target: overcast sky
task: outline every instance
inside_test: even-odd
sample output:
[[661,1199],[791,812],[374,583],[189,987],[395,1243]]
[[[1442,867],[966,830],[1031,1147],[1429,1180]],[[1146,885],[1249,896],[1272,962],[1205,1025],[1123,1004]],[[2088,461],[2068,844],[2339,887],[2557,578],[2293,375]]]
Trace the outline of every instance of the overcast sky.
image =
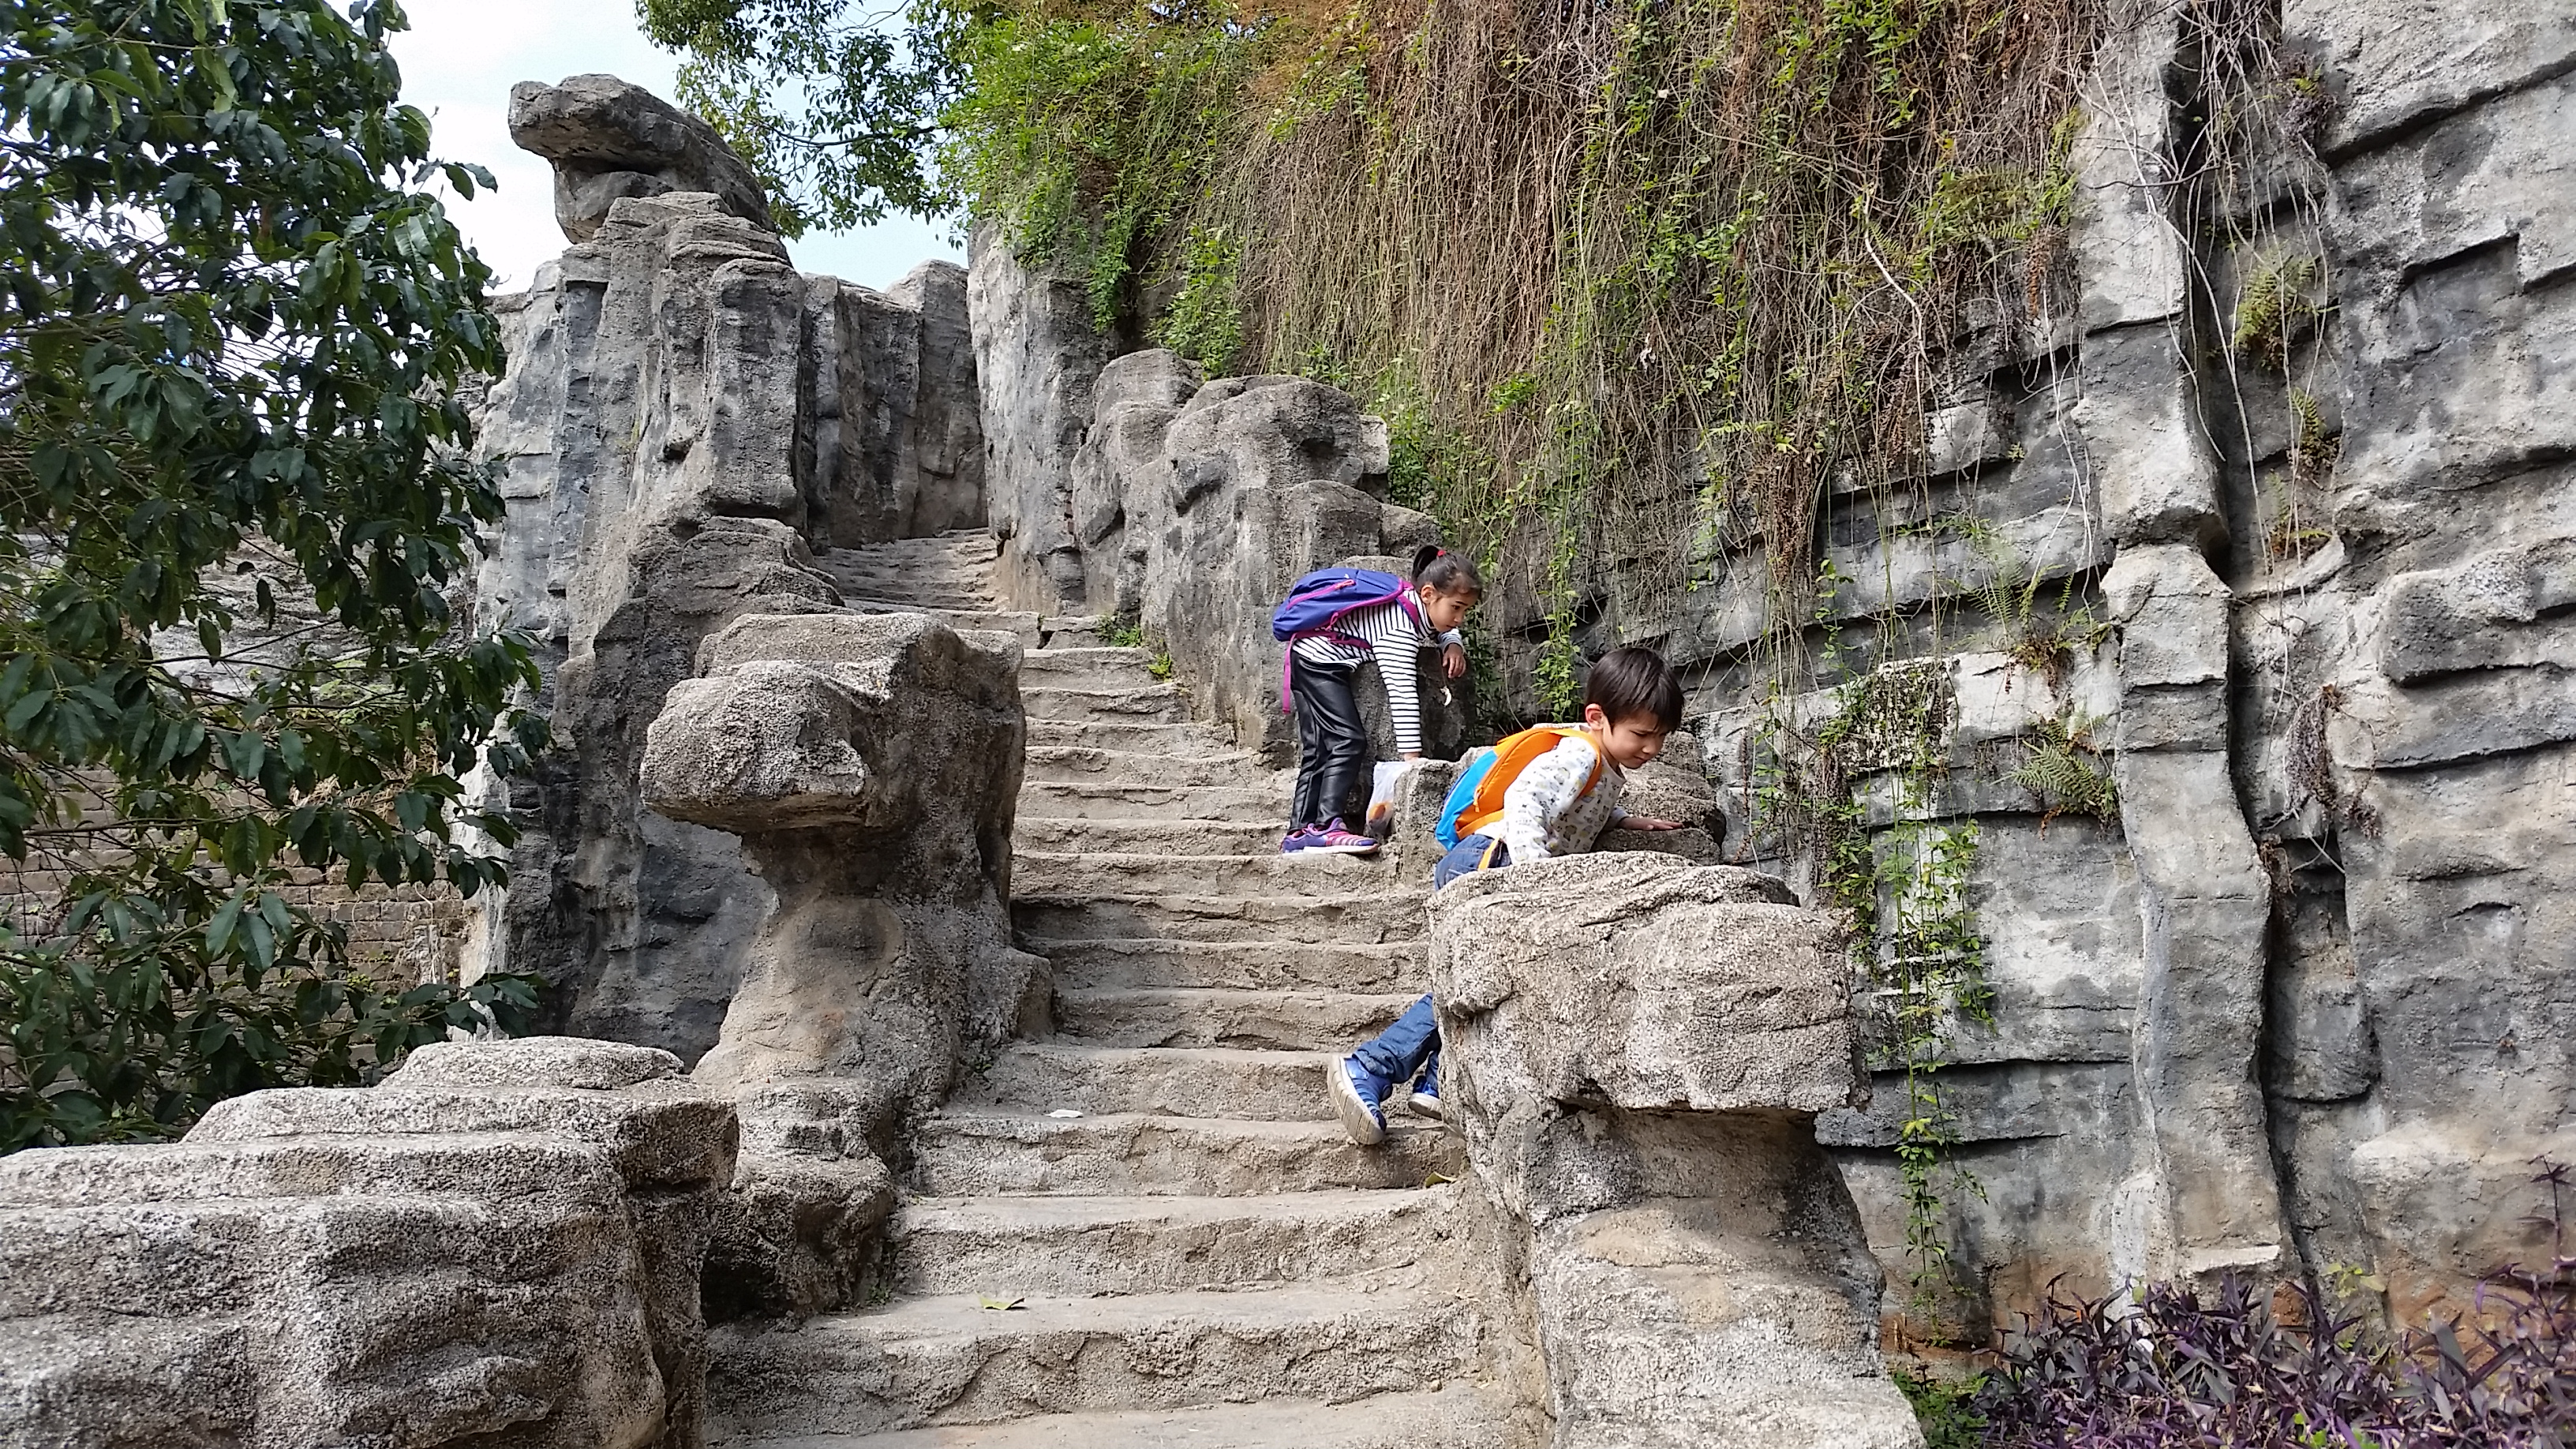
[[[629,0],[411,0],[405,8],[414,28],[394,39],[393,49],[403,71],[405,99],[433,116],[433,151],[442,158],[479,162],[494,173],[500,189],[450,207],[467,239],[499,276],[495,291],[516,290],[567,244],[553,218],[548,163],[511,145],[506,126],[507,94],[517,80],[555,80],[592,70],[616,74],[670,97],[676,59],[642,39]],[[799,268],[884,288],[927,258],[963,259],[947,239],[948,228],[897,217],[873,229],[829,236],[812,235],[789,245]]]

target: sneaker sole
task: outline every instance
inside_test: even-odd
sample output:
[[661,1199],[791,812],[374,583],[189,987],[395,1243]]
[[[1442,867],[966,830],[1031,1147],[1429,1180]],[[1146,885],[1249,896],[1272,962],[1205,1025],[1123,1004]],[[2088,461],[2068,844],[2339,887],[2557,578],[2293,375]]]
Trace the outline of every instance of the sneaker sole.
[[1341,1060],[1337,1059],[1328,1065],[1328,1089],[1337,1115],[1347,1134],[1359,1145],[1372,1146],[1380,1144],[1385,1138],[1385,1128],[1364,1101]]
[[1363,845],[1314,845],[1303,847],[1295,853],[1306,854],[1349,854],[1353,855],[1374,854],[1383,847],[1378,843],[1373,842]]
[[1407,1109],[1414,1115],[1434,1120],[1446,1121],[1438,1097],[1421,1093],[1413,1093],[1406,1098]]

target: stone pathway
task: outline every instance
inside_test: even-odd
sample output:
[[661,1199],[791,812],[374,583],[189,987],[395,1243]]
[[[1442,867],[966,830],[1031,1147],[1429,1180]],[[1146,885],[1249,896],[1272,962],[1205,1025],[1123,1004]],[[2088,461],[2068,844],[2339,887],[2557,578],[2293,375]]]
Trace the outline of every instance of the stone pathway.
[[1397,1111],[1383,1148],[1355,1147],[1330,1117],[1321,1089],[1330,1051],[1383,1026],[1422,989],[1422,893],[1371,860],[1278,857],[1289,781],[1190,716],[1181,686],[1155,678],[1147,650],[1103,646],[1092,622],[1000,612],[991,587],[993,539],[976,532],[831,553],[822,562],[857,607],[941,611],[957,626],[1015,630],[1030,644],[1021,675],[1030,733],[1015,847],[1014,913],[1022,945],[1054,962],[1056,1035],[1005,1047],[922,1129],[892,1238],[894,1298],[881,1306],[784,1327],[719,1330],[710,1389],[718,1442],[777,1449],[869,1446],[1461,1446],[1499,1443],[1505,1403],[1486,1381],[1494,1348],[1483,1294],[1491,1267],[1473,1247],[1456,1187],[1425,1183],[1463,1170],[1455,1136]]

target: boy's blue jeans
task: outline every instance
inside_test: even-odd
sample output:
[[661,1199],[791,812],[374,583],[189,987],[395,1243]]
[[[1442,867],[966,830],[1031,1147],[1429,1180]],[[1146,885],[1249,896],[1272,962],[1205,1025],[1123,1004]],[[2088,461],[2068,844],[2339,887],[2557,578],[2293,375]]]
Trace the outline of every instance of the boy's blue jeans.
[[[1440,1045],[1431,997],[1426,994],[1403,1014],[1384,1034],[1360,1047],[1352,1056],[1363,1070],[1391,1087],[1411,1084],[1418,1078],[1437,1086]],[[1435,868],[1435,886],[1444,886],[1461,875],[1477,870],[1499,868],[1509,864],[1509,853],[1500,841],[1480,833],[1463,838]]]

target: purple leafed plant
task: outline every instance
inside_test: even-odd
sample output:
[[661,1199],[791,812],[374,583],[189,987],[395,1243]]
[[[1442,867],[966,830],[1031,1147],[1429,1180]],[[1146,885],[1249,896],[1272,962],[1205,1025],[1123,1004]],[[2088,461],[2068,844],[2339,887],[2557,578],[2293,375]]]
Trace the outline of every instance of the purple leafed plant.
[[[2291,1290],[2297,1308],[2284,1319],[2244,1281],[2228,1279],[2210,1299],[2169,1284],[2148,1288],[2137,1301],[2050,1298],[2046,1318],[2016,1335],[1975,1401],[1989,1449],[2343,1449],[2576,1449],[2576,1264],[2560,1239],[2544,1272],[2508,1266],[2483,1280],[2466,1315],[2375,1344],[2356,1317],[2337,1318],[2305,1287]],[[2557,1198],[2566,1170],[2547,1163],[2540,1179],[2551,1188],[2550,1226],[2561,1227]]]

